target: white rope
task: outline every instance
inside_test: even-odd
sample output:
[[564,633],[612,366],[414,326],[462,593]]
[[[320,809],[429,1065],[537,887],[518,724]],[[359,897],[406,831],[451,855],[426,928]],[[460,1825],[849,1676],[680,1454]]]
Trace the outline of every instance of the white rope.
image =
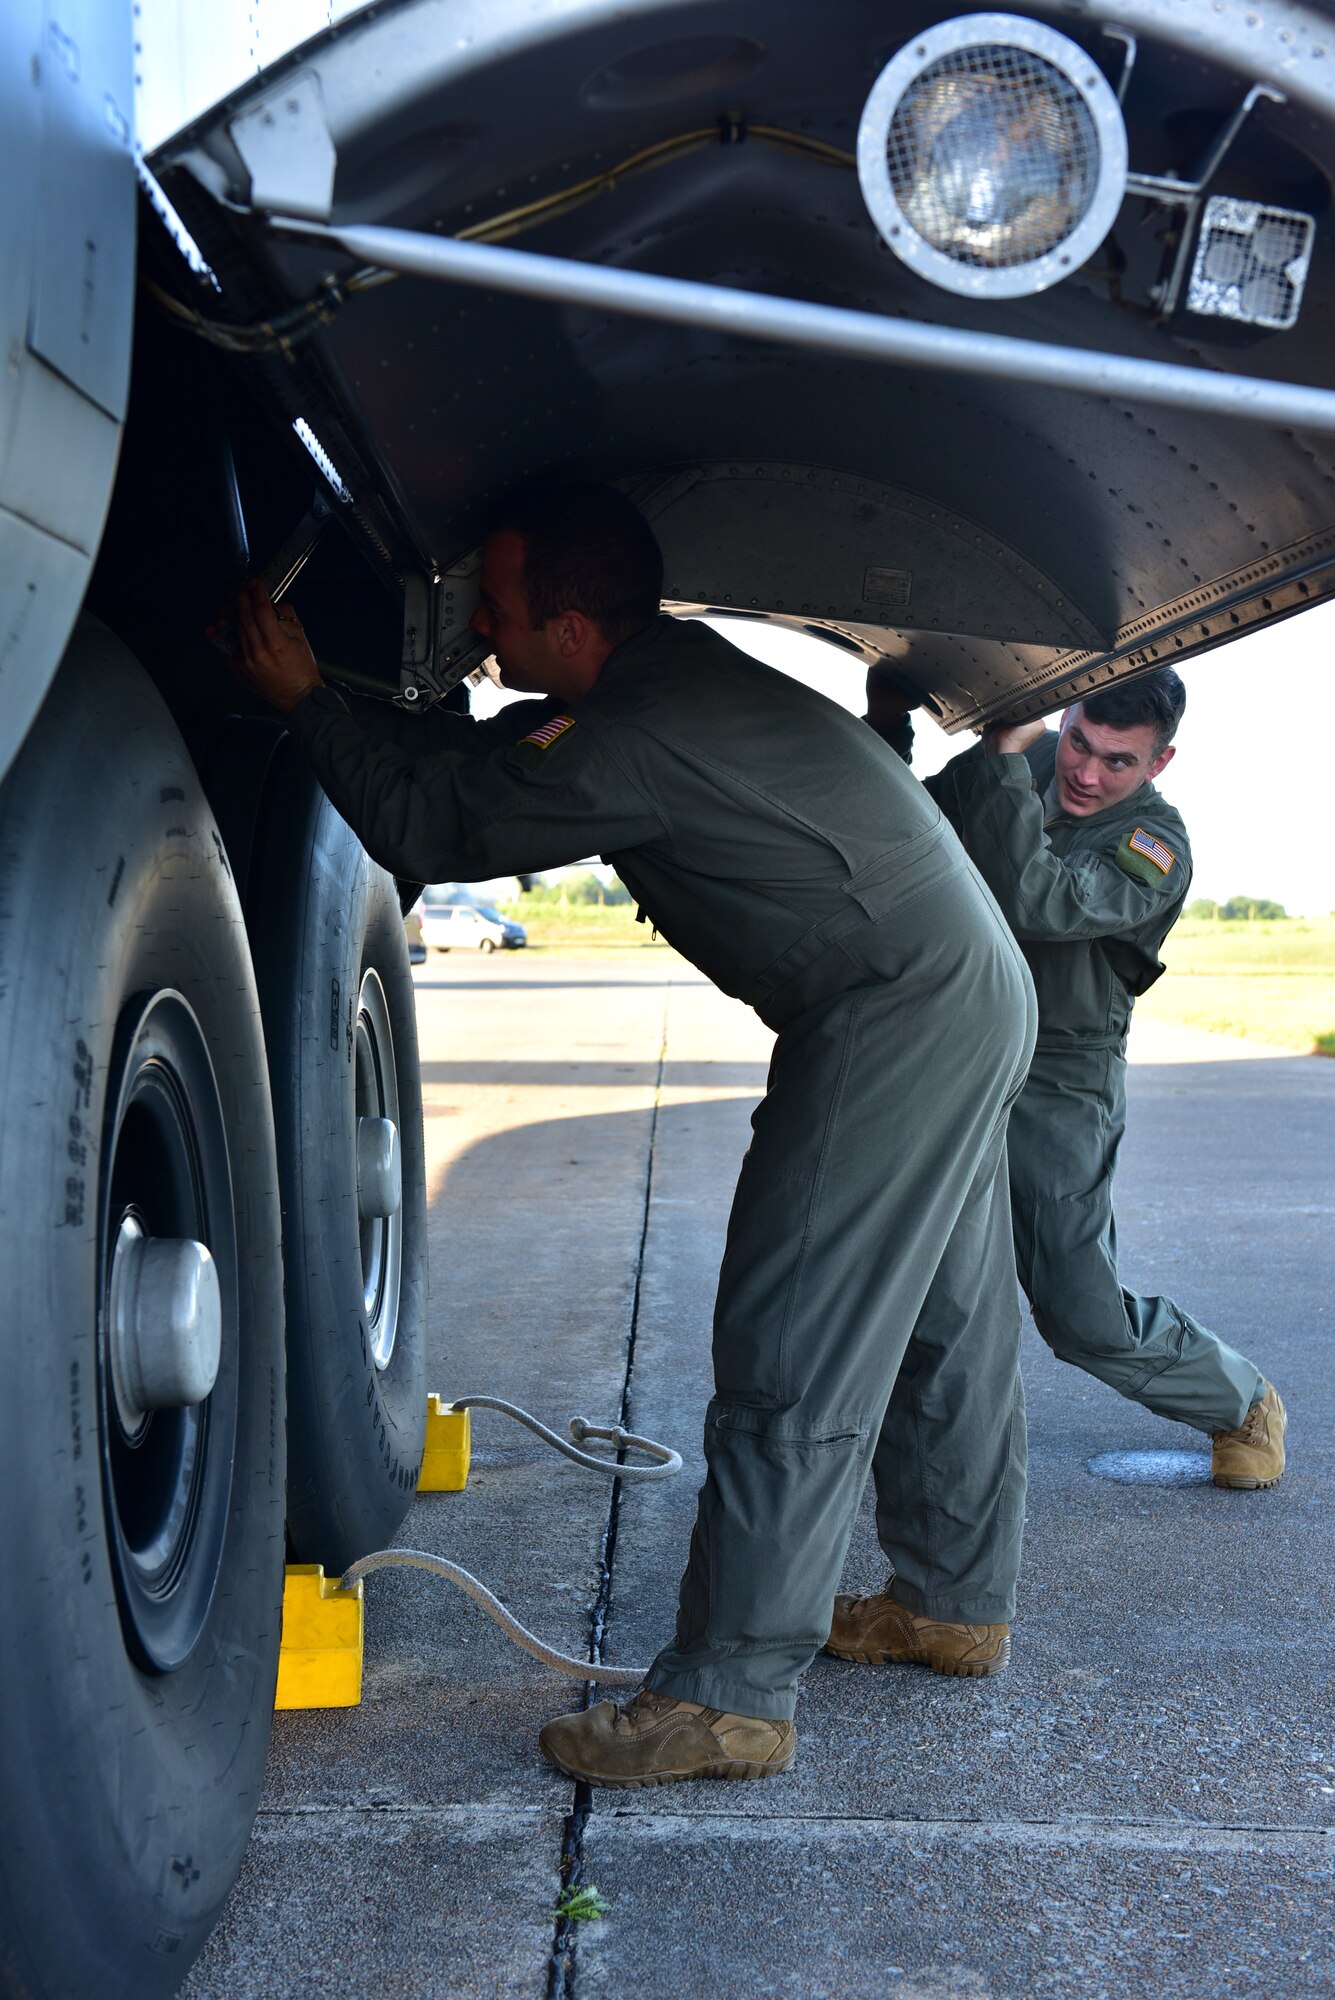
[[457,1585],[485,1610],[517,1645],[542,1663],[575,1678],[611,1686],[640,1687],[648,1671],[647,1667],[614,1668],[561,1653],[530,1633],[474,1575],[444,1557],[408,1548],[396,1548],[373,1553],[356,1561],[342,1576],[340,1588],[349,1590],[374,1570],[395,1565],[426,1570]]
[[[644,1667],[610,1667],[564,1654],[530,1633],[475,1576],[447,1558],[406,1547],[373,1552],[353,1563],[341,1579],[340,1588],[349,1590],[373,1571],[390,1566],[414,1567],[442,1577],[464,1590],[495,1621],[513,1642],[540,1662],[574,1678],[617,1687],[640,1687],[648,1670]],[[573,1462],[622,1480],[654,1480],[674,1476],[682,1467],[681,1455],[675,1451],[616,1426],[596,1427],[577,1417],[569,1422],[572,1445],[522,1409],[502,1399],[483,1395],[453,1399],[451,1410],[490,1409],[512,1417]],[[575,1447],[587,1438],[609,1441],[618,1453],[637,1449],[657,1461],[647,1466],[630,1466],[580,1451]]]

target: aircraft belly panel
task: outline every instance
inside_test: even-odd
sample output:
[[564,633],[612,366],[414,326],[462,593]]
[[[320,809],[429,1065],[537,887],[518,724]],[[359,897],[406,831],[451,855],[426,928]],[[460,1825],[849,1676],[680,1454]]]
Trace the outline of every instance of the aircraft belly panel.
[[[856,647],[905,634],[954,718],[975,717],[1007,695],[1050,699],[1070,677],[1142,666],[1159,638],[1176,652],[1292,608],[1284,592],[1323,589],[1311,554],[1335,518],[1331,440],[1094,394],[844,359],[718,332],[404,277],[365,290],[341,252],[276,236],[248,204],[243,119],[284,74],[283,66],[183,137],[155,163],[171,185],[208,189],[204,220],[248,256],[273,310],[341,285],[320,330],[290,355],[293,412],[299,383],[316,385],[357,450],[391,557],[396,514],[405,548],[445,567],[465,555],[503,490],[550,472],[622,479],[713,467],[702,496],[661,521],[683,602],[726,601],[764,615],[837,623]],[[888,252],[864,204],[852,154],[861,105],[882,64],[943,11],[919,0],[884,7],[834,0],[816,31],[798,0],[585,1],[542,14],[522,0],[410,0],[354,20],[298,57],[337,158],[329,209],[335,225],[376,224],[514,245],[585,264],[1244,378],[1335,387],[1328,327],[1335,304],[1335,57],[1317,57],[1329,12],[1290,0],[1119,0],[1116,18],[1142,38],[1124,101],[1132,164],[1151,193],[1128,194],[1107,243],[1073,276],[1036,296],[987,300],[942,293]],[[1185,251],[1172,193],[1234,120],[1214,188],[1317,218],[1308,290],[1291,333],[1193,316],[1165,301]],[[1101,35],[1102,14],[1083,4],[1048,10],[1116,83],[1123,46]],[[804,483],[806,511],[776,518],[772,486],[747,468],[785,466]],[[871,532],[859,485],[901,495]],[[1272,91],[1243,117],[1238,108],[1258,78]]]

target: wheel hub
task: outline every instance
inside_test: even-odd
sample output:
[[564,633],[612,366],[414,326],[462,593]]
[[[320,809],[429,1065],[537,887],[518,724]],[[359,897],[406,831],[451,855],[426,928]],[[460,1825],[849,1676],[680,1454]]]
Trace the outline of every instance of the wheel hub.
[[193,1239],[150,1239],[135,1214],[123,1217],[113,1253],[110,1289],[110,1357],[114,1392],[120,1419],[127,1432],[137,1429],[147,1412],[184,1407],[203,1402],[215,1386],[221,1353],[222,1303],[216,1268],[207,1246]]
[[376,1368],[382,1372],[390,1365],[397,1336],[403,1236],[402,1201],[402,1160],[399,1136],[399,1099],[392,1024],[387,996],[379,975],[372,966],[364,972],[359,995],[355,1044],[355,1083],[357,1200],[365,1314],[370,1349]]
[[385,1220],[397,1214],[402,1205],[402,1168],[398,1129],[389,1118],[363,1116],[358,1118],[358,1200],[359,1214],[363,1220]]
[[187,1661],[205,1626],[220,1572],[231,1510],[238,1389],[236,1227],[224,1112],[205,1037],[193,1009],[179,992],[160,990],[131,1000],[119,1024],[109,1068],[102,1176],[100,1378],[102,1479],[113,1571],[126,1646],[141,1667],[151,1672],[173,1672]]

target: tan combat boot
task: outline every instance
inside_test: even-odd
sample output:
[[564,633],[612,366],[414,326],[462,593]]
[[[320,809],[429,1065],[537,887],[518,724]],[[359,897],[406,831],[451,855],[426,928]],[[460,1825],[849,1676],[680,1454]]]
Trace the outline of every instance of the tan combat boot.
[[794,1759],[796,1739],[791,1721],[756,1719],[641,1690],[622,1706],[604,1701],[585,1711],[559,1716],[541,1729],[538,1743],[547,1761],[570,1777],[609,1787],[633,1788],[701,1778],[748,1779],[782,1773]]
[[1275,1485],[1285,1470],[1285,1439],[1287,1419],[1283,1403],[1272,1385],[1266,1383],[1263,1397],[1249,1409],[1240,1428],[1212,1433],[1212,1480],[1217,1487],[1241,1489],[1263,1489]]
[[1008,1624],[964,1624],[920,1616],[898,1603],[887,1588],[871,1596],[838,1595],[835,1600],[832,1628],[824,1649],[837,1657],[866,1664],[917,1663],[945,1675],[981,1677],[999,1673],[1009,1661],[1010,1646]]

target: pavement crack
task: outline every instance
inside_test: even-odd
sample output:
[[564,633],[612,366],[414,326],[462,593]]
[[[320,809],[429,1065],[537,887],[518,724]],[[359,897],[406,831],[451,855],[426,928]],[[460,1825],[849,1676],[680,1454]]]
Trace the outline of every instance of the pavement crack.
[[[674,980],[667,975],[641,1201],[641,1222],[637,1247],[618,1422],[626,1431],[630,1428],[632,1383],[640,1318],[643,1279],[653,1197],[654,1170],[666,1064],[669,1015]],[[612,1581],[620,1518],[621,1482],[613,1479],[599,1553],[598,1586],[590,1616],[589,1660],[600,1664],[610,1610]],[[558,1878],[562,1897],[582,1884],[584,1833],[593,1808],[592,1787],[576,1780],[571,1810],[564,1824]],[[547,2000],[575,2000],[578,1957],[578,1924],[572,1917],[557,1913],[548,1969]],[[589,1682],[583,1686],[582,1707],[591,1706],[597,1684]]]
[[1124,1819],[1093,1815],[1015,1818],[964,1816],[950,1818],[894,1817],[846,1812],[768,1814],[721,1811],[648,1811],[620,1808],[614,1818],[637,1835],[677,1840],[707,1831],[713,1839],[782,1843],[791,1839],[807,1844],[818,1827],[827,1839],[857,1840],[872,1832],[880,1840],[938,1843],[970,1839],[991,1845],[1049,1848],[1067,1844],[1146,1851],[1246,1852],[1253,1844],[1265,1851],[1291,1851],[1325,1857],[1335,1841],[1335,1828],[1263,1822],[1191,1822],[1174,1819]]

